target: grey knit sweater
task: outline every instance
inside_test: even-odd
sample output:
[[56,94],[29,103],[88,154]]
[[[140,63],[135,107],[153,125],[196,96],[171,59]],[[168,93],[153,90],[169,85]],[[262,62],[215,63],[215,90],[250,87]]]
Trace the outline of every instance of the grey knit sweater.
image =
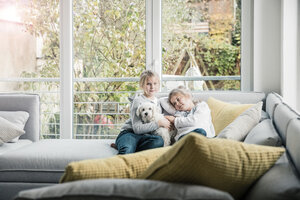
[[157,122],[143,123],[140,117],[137,116],[136,113],[138,106],[142,103],[146,102],[150,102],[154,104],[158,107],[159,112],[161,113],[161,108],[158,103],[157,99],[155,100],[151,100],[147,98],[142,94],[137,94],[134,98],[131,104],[130,115],[130,117],[125,123],[121,129],[121,131],[126,130],[132,131],[136,134],[141,134],[150,133],[154,131],[159,128]]

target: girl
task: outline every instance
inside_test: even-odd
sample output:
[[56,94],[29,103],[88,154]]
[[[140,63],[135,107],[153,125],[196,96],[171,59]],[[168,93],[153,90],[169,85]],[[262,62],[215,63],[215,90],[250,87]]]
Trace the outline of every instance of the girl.
[[172,90],[169,95],[169,100],[176,110],[175,116],[165,116],[175,127],[177,130],[177,134],[175,137],[175,141],[177,141],[187,134],[191,132],[196,132],[205,136],[210,137],[214,137],[215,133],[214,128],[212,122],[210,110],[206,102],[203,101],[198,103],[193,102],[193,98],[191,92],[184,88],[181,86],[176,89]]
[[143,94],[135,96],[131,105],[130,118],[121,129],[121,131],[116,140],[116,147],[119,154],[126,154],[153,148],[162,147],[164,144],[163,140],[161,136],[150,134],[154,131],[160,127],[170,128],[171,123],[165,118],[157,122],[143,123],[140,118],[136,114],[137,108],[141,103],[148,102],[155,104],[161,112],[161,109],[158,105],[158,101],[155,95],[159,89],[159,76],[154,71],[146,70],[141,74],[139,83],[142,90],[143,90]]

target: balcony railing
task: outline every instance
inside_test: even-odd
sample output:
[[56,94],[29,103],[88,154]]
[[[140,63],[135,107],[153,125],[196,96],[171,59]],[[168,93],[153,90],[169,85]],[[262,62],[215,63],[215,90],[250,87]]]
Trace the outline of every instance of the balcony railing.
[[[111,139],[116,138],[122,126],[129,117],[130,107],[130,103],[127,99],[119,102],[113,101],[103,101],[99,100],[77,101],[73,102],[74,107],[73,116],[73,138],[80,139]],[[9,90],[5,90],[0,92],[12,92],[35,93],[40,94],[41,122],[41,138],[51,138],[60,139],[60,96],[59,87],[60,79],[58,78],[0,78],[0,83],[14,83],[15,87]],[[200,76],[198,77],[162,76],[162,82],[171,81],[196,81],[219,80],[241,80],[241,76]],[[81,82],[89,83],[94,82],[138,82],[139,78],[75,78],[72,83]],[[93,95],[124,94],[128,97],[134,95],[135,91],[74,91],[74,96],[87,95]]]

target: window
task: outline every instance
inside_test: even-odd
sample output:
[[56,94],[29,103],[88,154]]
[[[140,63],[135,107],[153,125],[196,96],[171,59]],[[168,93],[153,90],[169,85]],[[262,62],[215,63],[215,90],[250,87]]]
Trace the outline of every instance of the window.
[[74,62],[73,69],[75,78],[73,84],[74,93],[73,97],[74,101],[74,117],[73,138],[114,138],[119,132],[122,125],[128,117],[128,97],[132,95],[138,88],[137,78],[145,68],[146,49],[145,30],[145,1],[137,0],[125,0],[121,1],[117,0],[105,1],[83,0],[73,0],[73,42]]
[[17,0],[13,1],[0,1],[0,36],[1,40],[0,51],[0,64],[1,68],[0,75],[0,92],[22,92],[39,93],[41,101],[41,119],[42,123],[41,130],[43,138],[59,138],[59,116],[60,106],[59,102],[60,96],[60,85],[59,80],[60,76],[59,59],[59,1],[20,1]]
[[[18,91],[39,93],[41,97],[42,127],[41,133],[43,138],[61,138],[92,139],[115,138],[123,124],[129,115],[129,102],[128,97],[133,95],[138,89],[138,77],[144,69],[153,69],[161,75],[162,81],[162,91],[166,92],[176,85],[185,85],[196,92],[202,90],[241,90],[241,84],[241,34],[241,0],[202,0],[198,1],[176,0],[113,0],[109,1],[85,0],[59,1],[60,0],[42,1],[32,0],[26,1],[16,0],[11,3],[1,2],[0,29],[0,37],[3,44],[0,48],[0,64],[5,66],[5,70],[0,71],[0,92],[9,92]],[[13,9],[8,12],[2,12],[6,9]]]
[[[172,78],[176,80],[176,77],[181,77],[181,81],[177,83],[173,81],[164,81],[164,86],[167,91],[180,84],[184,85],[192,90],[240,90],[240,27],[241,1],[229,0],[196,1],[176,0],[164,0],[162,3],[162,48],[163,60],[162,58],[163,73],[165,78]],[[205,81],[189,81],[189,79],[201,78],[201,76],[213,76]]]

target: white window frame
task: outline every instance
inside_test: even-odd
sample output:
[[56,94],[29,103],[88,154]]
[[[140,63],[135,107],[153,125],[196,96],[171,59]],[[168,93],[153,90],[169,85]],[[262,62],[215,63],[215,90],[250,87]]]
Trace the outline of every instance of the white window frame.
[[60,139],[71,139],[73,135],[73,75],[73,16],[72,18],[73,12],[73,0],[64,1],[66,0],[60,0],[59,4],[60,6]]
[[241,19],[241,91],[253,91],[253,76],[254,72],[253,71],[253,49],[254,49],[253,45],[254,37],[253,39],[254,33],[254,15],[253,17],[254,9],[254,0],[242,0],[241,5],[241,14],[242,12]]
[[[73,136],[73,83],[74,79],[73,70],[73,20],[72,16],[73,10],[73,0],[68,1],[60,0],[60,83],[61,87],[60,96],[60,139],[71,139]],[[146,68],[151,69],[157,72],[162,80],[162,47],[161,42],[162,38],[161,21],[162,0],[146,0]],[[253,0],[242,0],[242,24],[241,42],[242,40],[241,51],[242,57],[241,64],[241,91],[249,91],[253,90],[253,24]],[[214,79],[217,77],[201,77],[204,80],[209,80]],[[200,77],[192,77],[192,80]]]

